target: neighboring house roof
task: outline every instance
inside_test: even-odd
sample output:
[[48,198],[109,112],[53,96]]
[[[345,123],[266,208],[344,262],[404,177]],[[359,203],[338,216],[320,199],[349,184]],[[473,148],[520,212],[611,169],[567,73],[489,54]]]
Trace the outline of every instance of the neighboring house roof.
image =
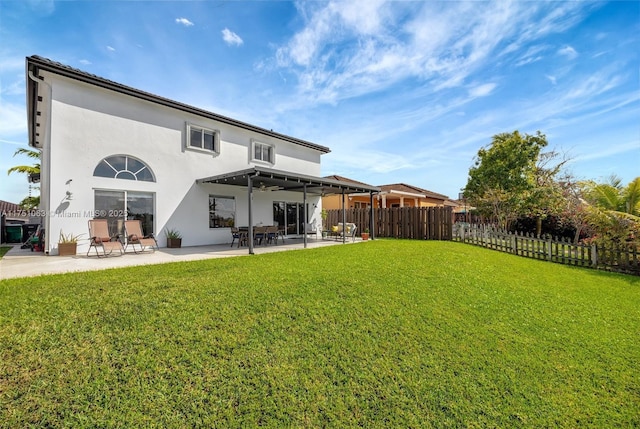
[[[195,107],[123,85],[118,83],[39,56],[35,55],[26,58],[27,74],[31,73],[35,78],[39,78],[39,70],[43,70],[72,79],[116,92],[199,116],[282,140],[319,151],[323,153],[329,153],[330,149],[326,147],[300,139],[289,136],[214,113]],[[28,87],[27,92],[28,115],[30,119],[29,140],[29,146],[38,147],[37,140],[37,102],[38,93],[35,82],[27,76]]]
[[447,200],[450,198],[445,195],[437,193],[424,189],[414,186],[403,183],[399,183],[395,184],[380,185],[381,193],[390,193],[397,192],[423,195],[428,198]]
[[22,208],[17,204],[12,203],[2,200],[0,200],[0,213],[12,213],[22,211]]
[[347,182],[367,187],[372,187],[372,185],[367,184],[363,182],[357,181],[356,180],[337,175],[330,175],[328,176],[324,176],[324,178],[332,180],[335,180],[343,182]]
[[5,215],[7,220],[21,220],[25,221],[28,220],[27,212],[20,206],[16,204],[2,200],[0,200],[0,214]]

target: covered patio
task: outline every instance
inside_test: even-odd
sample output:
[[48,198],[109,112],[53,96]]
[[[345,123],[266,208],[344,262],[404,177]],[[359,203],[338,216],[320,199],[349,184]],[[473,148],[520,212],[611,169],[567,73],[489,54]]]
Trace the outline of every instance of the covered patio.
[[[137,266],[230,257],[248,255],[246,248],[232,247],[228,244],[174,248],[161,248],[157,250],[136,254],[132,252],[128,252],[121,256],[96,257],[79,254],[72,256],[50,256],[40,252],[33,252],[28,249],[21,249],[19,245],[15,245],[0,261],[0,280],[12,278],[37,276],[47,274],[54,274],[90,271]],[[297,239],[287,239],[284,244],[264,246],[255,246],[253,254],[259,254],[322,247],[336,245],[342,243],[332,240],[311,240],[305,245],[302,238]],[[356,244],[362,241],[356,240]]]
[[[373,232],[373,195],[379,192],[380,188],[357,183],[317,177],[258,167],[251,168],[199,179],[195,182],[201,184],[208,183],[238,186],[247,188],[248,208],[248,236],[253,237],[254,222],[253,218],[254,204],[253,193],[256,188],[268,188],[277,191],[286,191],[301,192],[303,196],[303,218],[307,220],[307,195],[316,195],[321,196],[335,194],[341,195],[342,205],[342,223],[346,224],[346,198],[348,194],[359,193],[368,193],[370,201],[369,207],[371,211],[370,216],[371,222],[369,229]],[[248,240],[248,254],[254,254],[256,248],[252,240]],[[307,234],[302,234],[302,244],[305,249],[308,245]],[[346,238],[343,234],[342,243],[346,243]],[[373,233],[369,238],[374,239]],[[255,187],[257,182],[260,187]]]

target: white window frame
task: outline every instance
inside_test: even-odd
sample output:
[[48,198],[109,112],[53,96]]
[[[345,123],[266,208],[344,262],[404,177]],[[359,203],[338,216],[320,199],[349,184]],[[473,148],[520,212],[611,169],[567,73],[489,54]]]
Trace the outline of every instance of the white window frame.
[[[251,140],[251,149],[250,158],[253,162],[264,163],[271,165],[275,165],[275,155],[276,157],[275,149],[275,145],[266,143],[256,140]],[[259,145],[261,148],[261,155],[264,155],[264,148],[269,148],[271,153],[270,154],[270,158],[266,160],[261,157],[257,159],[255,155],[256,153],[256,149]]]
[[[209,154],[216,156],[220,154],[220,131],[218,130],[187,122],[186,125],[186,130],[184,142],[184,149],[186,150]],[[201,143],[200,147],[191,145],[191,133],[192,129],[199,130],[202,134]],[[205,133],[211,133],[213,136],[213,150],[208,149],[204,147],[204,137]]]

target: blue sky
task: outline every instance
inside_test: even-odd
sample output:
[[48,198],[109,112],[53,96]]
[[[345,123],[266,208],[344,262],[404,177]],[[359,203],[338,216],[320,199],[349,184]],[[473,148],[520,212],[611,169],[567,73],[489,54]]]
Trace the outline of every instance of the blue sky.
[[572,159],[567,168],[579,179],[603,180],[616,173],[626,184],[640,173],[640,1],[597,2],[583,1],[413,1],[138,1],[98,1],[0,0],[0,199],[18,203],[29,191],[25,176],[5,174],[12,165],[30,162],[27,158],[11,157],[17,148],[27,145],[24,58],[36,54],[114,81],[332,148],[332,152],[322,157],[322,175],[337,174],[375,185],[403,182],[457,198],[479,148],[490,144],[493,134],[516,131],[532,134],[539,130],[548,136],[549,148],[565,153]]

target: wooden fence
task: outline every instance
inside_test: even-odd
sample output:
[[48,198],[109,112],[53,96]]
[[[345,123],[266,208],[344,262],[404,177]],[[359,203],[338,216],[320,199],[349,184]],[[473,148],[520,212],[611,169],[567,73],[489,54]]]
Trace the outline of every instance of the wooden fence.
[[[373,232],[376,237],[385,237],[411,239],[442,240],[452,240],[453,216],[452,209],[448,207],[403,207],[399,208],[373,208]],[[358,234],[370,228],[369,224],[370,208],[345,209],[346,222],[356,224]],[[342,222],[343,210],[327,210],[328,215],[324,225],[328,228]]]
[[640,253],[637,246],[599,246],[595,244],[575,244],[566,239],[561,239],[549,237],[536,237],[531,234],[512,233],[490,226],[462,224],[455,224],[453,230],[453,240],[476,245],[529,258],[545,260],[563,264],[595,268],[636,275],[640,275]]

